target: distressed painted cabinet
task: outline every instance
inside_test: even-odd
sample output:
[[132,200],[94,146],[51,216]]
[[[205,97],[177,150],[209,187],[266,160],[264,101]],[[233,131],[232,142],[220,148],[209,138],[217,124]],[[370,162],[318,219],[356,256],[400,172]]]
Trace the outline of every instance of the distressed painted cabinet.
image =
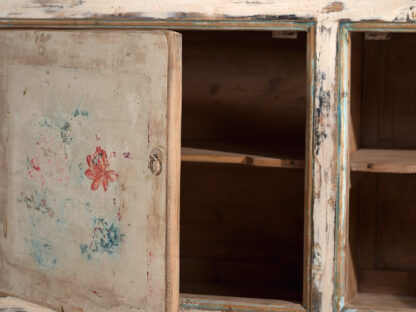
[[[307,186],[310,182],[310,156],[310,121],[312,65],[313,22],[242,22],[232,25],[242,31],[233,31],[228,24],[216,26],[229,31],[111,30],[94,29],[90,30],[2,30],[1,64],[2,79],[3,171],[5,178],[2,196],[2,273],[0,284],[2,292],[58,309],[68,310],[151,311],[177,311],[180,297],[182,307],[244,305],[246,310],[271,308],[281,310],[304,310],[308,306],[310,287],[310,222]],[[288,34],[275,29],[292,30],[292,38],[280,38]]]
[[416,135],[416,89],[414,82],[416,41],[415,4],[413,0],[275,1],[123,1],[54,1],[21,0],[0,3],[0,294],[0,311],[125,311],[168,312],[225,311],[248,312],[283,311],[416,311],[416,215],[415,211]]

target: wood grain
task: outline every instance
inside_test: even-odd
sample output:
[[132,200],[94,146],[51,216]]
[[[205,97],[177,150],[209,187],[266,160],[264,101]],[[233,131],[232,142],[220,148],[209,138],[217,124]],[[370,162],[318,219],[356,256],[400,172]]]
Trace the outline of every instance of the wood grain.
[[359,149],[351,155],[351,171],[387,173],[408,173],[406,174],[416,173],[416,150],[400,150],[396,149],[392,150],[380,149]]
[[167,166],[166,183],[167,187],[166,220],[167,224],[166,243],[166,312],[177,312],[179,308],[180,276],[179,270],[180,266],[179,261],[179,254],[180,250],[179,245],[180,237],[179,233],[180,215],[180,176],[181,154],[180,146],[181,138],[182,84],[182,36],[178,33],[170,31],[165,33],[168,41],[168,60],[167,101]]
[[182,147],[182,156],[181,158],[183,162],[198,162],[232,164],[242,164],[261,167],[290,168],[304,168],[304,161],[297,159],[287,159],[279,158],[263,157],[259,156],[225,152],[199,149]]

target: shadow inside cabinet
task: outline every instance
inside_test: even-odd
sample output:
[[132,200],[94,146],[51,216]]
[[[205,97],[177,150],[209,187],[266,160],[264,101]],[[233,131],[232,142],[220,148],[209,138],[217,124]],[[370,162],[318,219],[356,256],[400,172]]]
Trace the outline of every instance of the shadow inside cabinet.
[[346,301],[349,308],[384,310],[416,310],[416,302],[416,164],[416,90],[413,77],[416,70],[416,60],[413,52],[416,48],[416,34],[407,33],[393,33],[381,40],[366,40],[365,32],[352,33],[351,54],[350,153],[350,183],[347,266],[347,294]]
[[296,39],[274,38],[271,31],[248,32],[214,31],[183,31],[183,91],[180,250],[180,285],[181,293],[213,296],[269,299],[301,304],[303,293],[304,238],[305,152],[307,109],[307,34],[299,31]]

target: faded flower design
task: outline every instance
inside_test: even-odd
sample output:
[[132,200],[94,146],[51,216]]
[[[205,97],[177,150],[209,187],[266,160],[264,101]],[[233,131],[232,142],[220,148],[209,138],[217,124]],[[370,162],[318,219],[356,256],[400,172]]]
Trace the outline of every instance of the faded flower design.
[[114,182],[118,177],[117,173],[113,170],[108,170],[110,164],[107,158],[107,154],[105,150],[100,147],[96,147],[95,153],[87,156],[86,160],[89,167],[85,172],[85,176],[92,180],[91,189],[94,191],[98,189],[101,183],[102,183],[104,191],[107,191],[109,182]]

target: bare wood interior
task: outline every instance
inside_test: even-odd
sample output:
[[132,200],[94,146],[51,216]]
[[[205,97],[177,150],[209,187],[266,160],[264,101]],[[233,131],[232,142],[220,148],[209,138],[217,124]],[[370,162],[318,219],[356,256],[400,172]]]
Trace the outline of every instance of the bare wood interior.
[[349,235],[347,267],[347,306],[353,308],[404,311],[416,309],[416,176],[416,91],[413,76],[416,71],[416,60],[413,55],[416,48],[416,34],[393,34],[389,40],[364,40],[363,33],[356,33],[352,35],[351,76],[351,114],[350,151],[351,183],[349,205]]
[[272,32],[183,32],[183,93],[182,146],[264,156],[292,157],[303,160],[305,152],[306,90],[306,33],[299,33],[298,39],[280,39],[272,38]]
[[302,159],[270,157],[266,157],[254,155],[238,153],[220,152],[220,151],[189,148],[184,147],[182,150],[182,161],[187,162],[196,162],[219,163],[240,164],[244,164],[250,166],[268,167],[285,168],[304,168],[304,160]]
[[297,39],[274,39],[271,32],[183,32],[183,108],[182,131],[181,208],[181,292],[194,294],[284,300],[302,303],[304,212],[304,169],[306,110],[306,35],[300,32]]

